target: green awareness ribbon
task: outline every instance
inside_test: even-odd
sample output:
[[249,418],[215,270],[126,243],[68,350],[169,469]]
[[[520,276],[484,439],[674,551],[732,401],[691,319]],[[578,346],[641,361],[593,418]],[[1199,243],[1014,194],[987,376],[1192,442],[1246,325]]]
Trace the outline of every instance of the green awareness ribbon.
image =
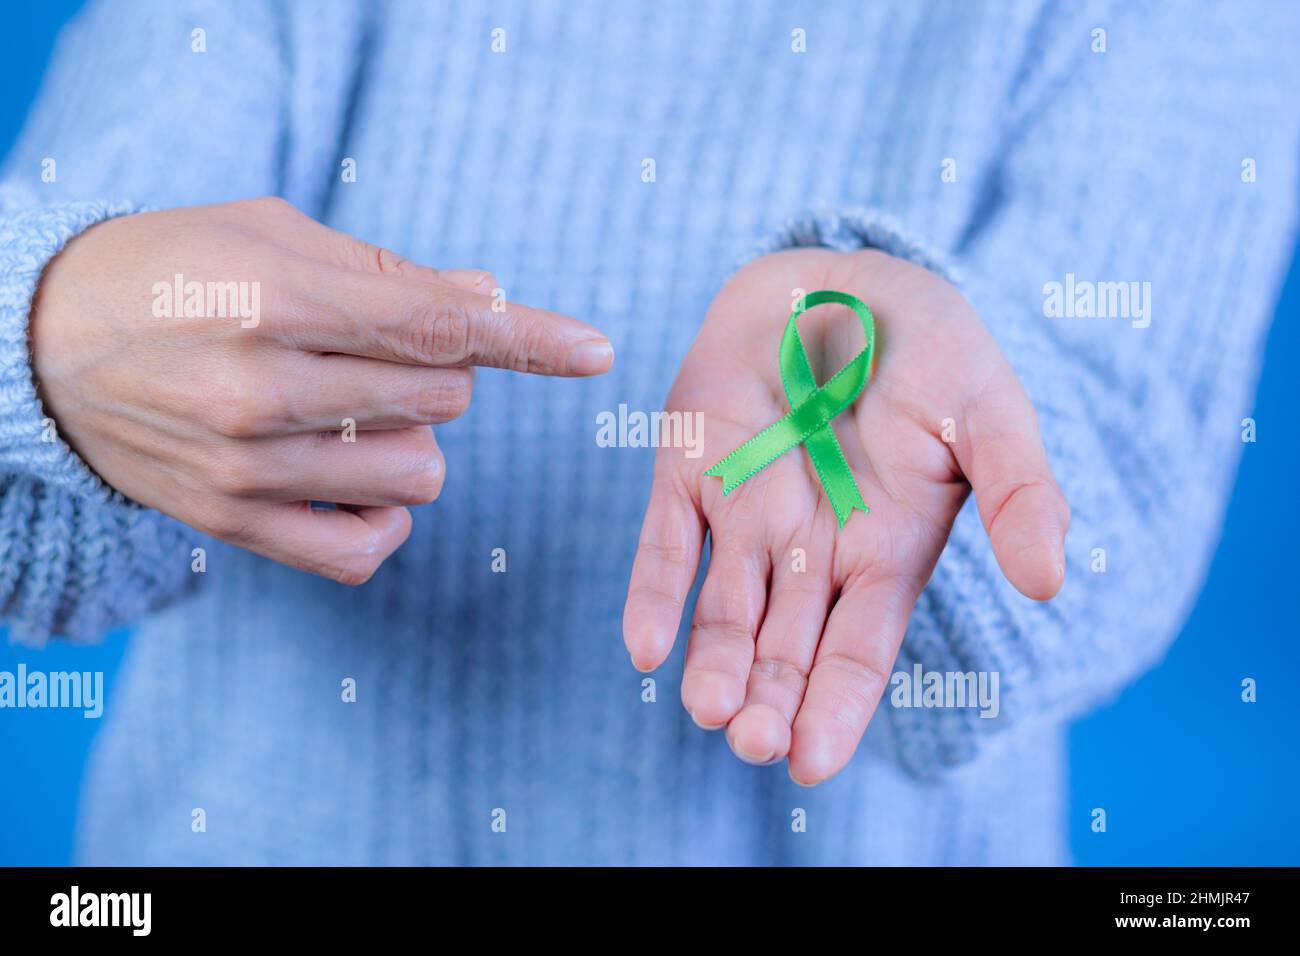
[[[855,508],[870,513],[829,422],[852,404],[863,389],[870,374],[874,350],[874,318],[866,304],[851,294],[825,289],[804,295],[789,316],[779,349],[779,364],[783,385],[792,411],[755,435],[704,473],[722,478],[724,496],[791,449],[801,444],[805,446],[842,528]],[[819,388],[795,322],[805,310],[828,302],[851,306],[861,321],[866,337],[865,348]]]

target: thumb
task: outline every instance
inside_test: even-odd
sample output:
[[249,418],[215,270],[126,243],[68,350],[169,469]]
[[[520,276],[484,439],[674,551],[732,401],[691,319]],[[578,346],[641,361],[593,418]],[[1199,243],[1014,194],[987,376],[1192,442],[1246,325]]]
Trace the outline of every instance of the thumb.
[[1036,412],[1011,366],[1002,359],[1002,368],[968,405],[953,451],[976,496],[976,503],[1003,575],[1023,594],[1036,600],[1048,600],[1058,593],[1064,581],[1064,539],[1070,523],[1070,509],[1053,476],[1039,433]]

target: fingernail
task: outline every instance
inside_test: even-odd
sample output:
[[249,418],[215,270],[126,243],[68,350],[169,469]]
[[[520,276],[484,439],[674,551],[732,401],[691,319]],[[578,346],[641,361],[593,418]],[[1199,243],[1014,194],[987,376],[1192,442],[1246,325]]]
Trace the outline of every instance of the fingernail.
[[687,707],[687,711],[693,722],[701,729],[710,731],[717,730],[725,726],[725,723],[708,724],[699,719],[696,715],[693,710]]
[[758,754],[748,751],[737,742],[730,731],[727,736],[728,743],[736,757],[746,764],[757,766],[764,766],[775,761],[777,755],[773,749],[762,754]]
[[809,788],[815,786],[815,784],[802,782],[794,776],[793,770],[791,767],[788,771],[791,780],[800,787]]
[[774,751],[761,756],[757,756],[746,753],[743,749],[737,748],[733,748],[736,755],[742,762],[755,766],[767,766],[775,762],[777,757]]
[[614,353],[611,344],[603,340],[590,340],[577,345],[568,355],[568,371],[575,375],[595,375],[606,371],[612,364]]

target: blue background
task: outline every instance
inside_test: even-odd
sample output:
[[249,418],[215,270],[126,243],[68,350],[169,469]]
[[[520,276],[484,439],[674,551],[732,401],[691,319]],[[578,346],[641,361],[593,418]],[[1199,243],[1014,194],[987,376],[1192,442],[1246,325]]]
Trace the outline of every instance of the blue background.
[[[1295,425],[1294,366],[1300,352],[1295,319],[1300,315],[1300,258],[1292,266],[1272,330],[1256,407],[1260,441],[1246,446],[1220,549],[1193,615],[1165,662],[1125,691],[1116,701],[1078,724],[1072,732],[1069,791],[1069,841],[1077,861],[1084,864],[1300,865],[1300,750],[1293,731],[1300,725],[1300,697],[1293,689],[1300,658],[1294,614],[1294,549],[1300,530],[1297,510],[1276,491],[1300,471],[1300,456],[1291,432]],[[85,757],[100,721],[83,719],[80,711],[38,710],[0,712],[0,864],[60,865],[71,862],[76,805]],[[48,0],[7,10],[0,51],[6,74],[0,93],[0,155],[8,149],[35,94],[58,27],[81,6],[80,0]],[[53,645],[40,653],[0,644],[0,670],[12,671],[23,661],[36,670],[104,670],[109,707],[127,636],[121,631],[95,646]],[[1258,681],[1258,703],[1242,704],[1240,685],[1245,676]],[[1091,832],[1091,810],[1099,806],[1107,811],[1107,833]]]

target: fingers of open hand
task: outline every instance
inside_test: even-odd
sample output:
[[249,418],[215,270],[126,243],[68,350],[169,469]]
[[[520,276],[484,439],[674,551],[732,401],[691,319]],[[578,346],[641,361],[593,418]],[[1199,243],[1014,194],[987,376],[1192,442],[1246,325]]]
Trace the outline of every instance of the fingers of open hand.
[[[855,526],[841,529],[792,462],[703,507],[711,540],[708,569],[697,601],[687,649],[681,691],[683,704],[697,724],[709,730],[725,726],[727,741],[737,758],[759,766],[786,758],[794,781],[811,786],[837,773],[852,757],[881,697],[916,600],[941,545],[910,524],[910,512],[894,511],[887,495],[877,489],[869,496],[876,506],[871,516],[857,516]],[[669,620],[649,665],[658,664],[666,655],[696,566],[677,567]],[[698,528],[699,517],[691,511],[691,527]],[[698,552],[698,539],[692,538],[691,557]],[[645,580],[650,580],[652,567],[645,565]]]
[[716,522],[709,529],[713,540],[708,571],[699,595],[686,656],[681,693],[684,705],[697,724],[709,730],[725,726],[729,745],[739,759],[761,765],[788,757],[791,776],[802,785],[814,785],[837,773],[852,757],[883,693],[918,594],[917,576],[868,571],[851,573],[845,582],[833,568],[835,545],[832,528],[804,535],[805,547],[770,548],[756,527]]
[[810,671],[804,697],[793,724],[789,758],[790,776],[798,783],[810,786],[825,780],[843,768],[855,752],[883,694],[917,596],[915,585],[907,578],[879,577],[865,578],[845,586],[830,613]]
[[722,727],[738,712],[744,701],[746,684],[754,656],[754,643],[766,604],[770,567],[760,525],[756,521],[712,526],[709,568],[697,601],[688,644],[681,688],[682,703],[698,725],[708,729]]
[[791,728],[800,707],[832,595],[830,571],[831,555],[830,548],[788,547],[772,555],[771,588],[749,671],[743,708],[729,721],[727,737],[734,754],[748,763],[765,764],[789,755]]
[[697,571],[703,540],[703,522],[695,504],[672,468],[660,467],[657,472],[643,524],[634,561],[623,618],[624,641],[635,667],[643,671],[655,670],[666,659],[675,641],[685,603]]

